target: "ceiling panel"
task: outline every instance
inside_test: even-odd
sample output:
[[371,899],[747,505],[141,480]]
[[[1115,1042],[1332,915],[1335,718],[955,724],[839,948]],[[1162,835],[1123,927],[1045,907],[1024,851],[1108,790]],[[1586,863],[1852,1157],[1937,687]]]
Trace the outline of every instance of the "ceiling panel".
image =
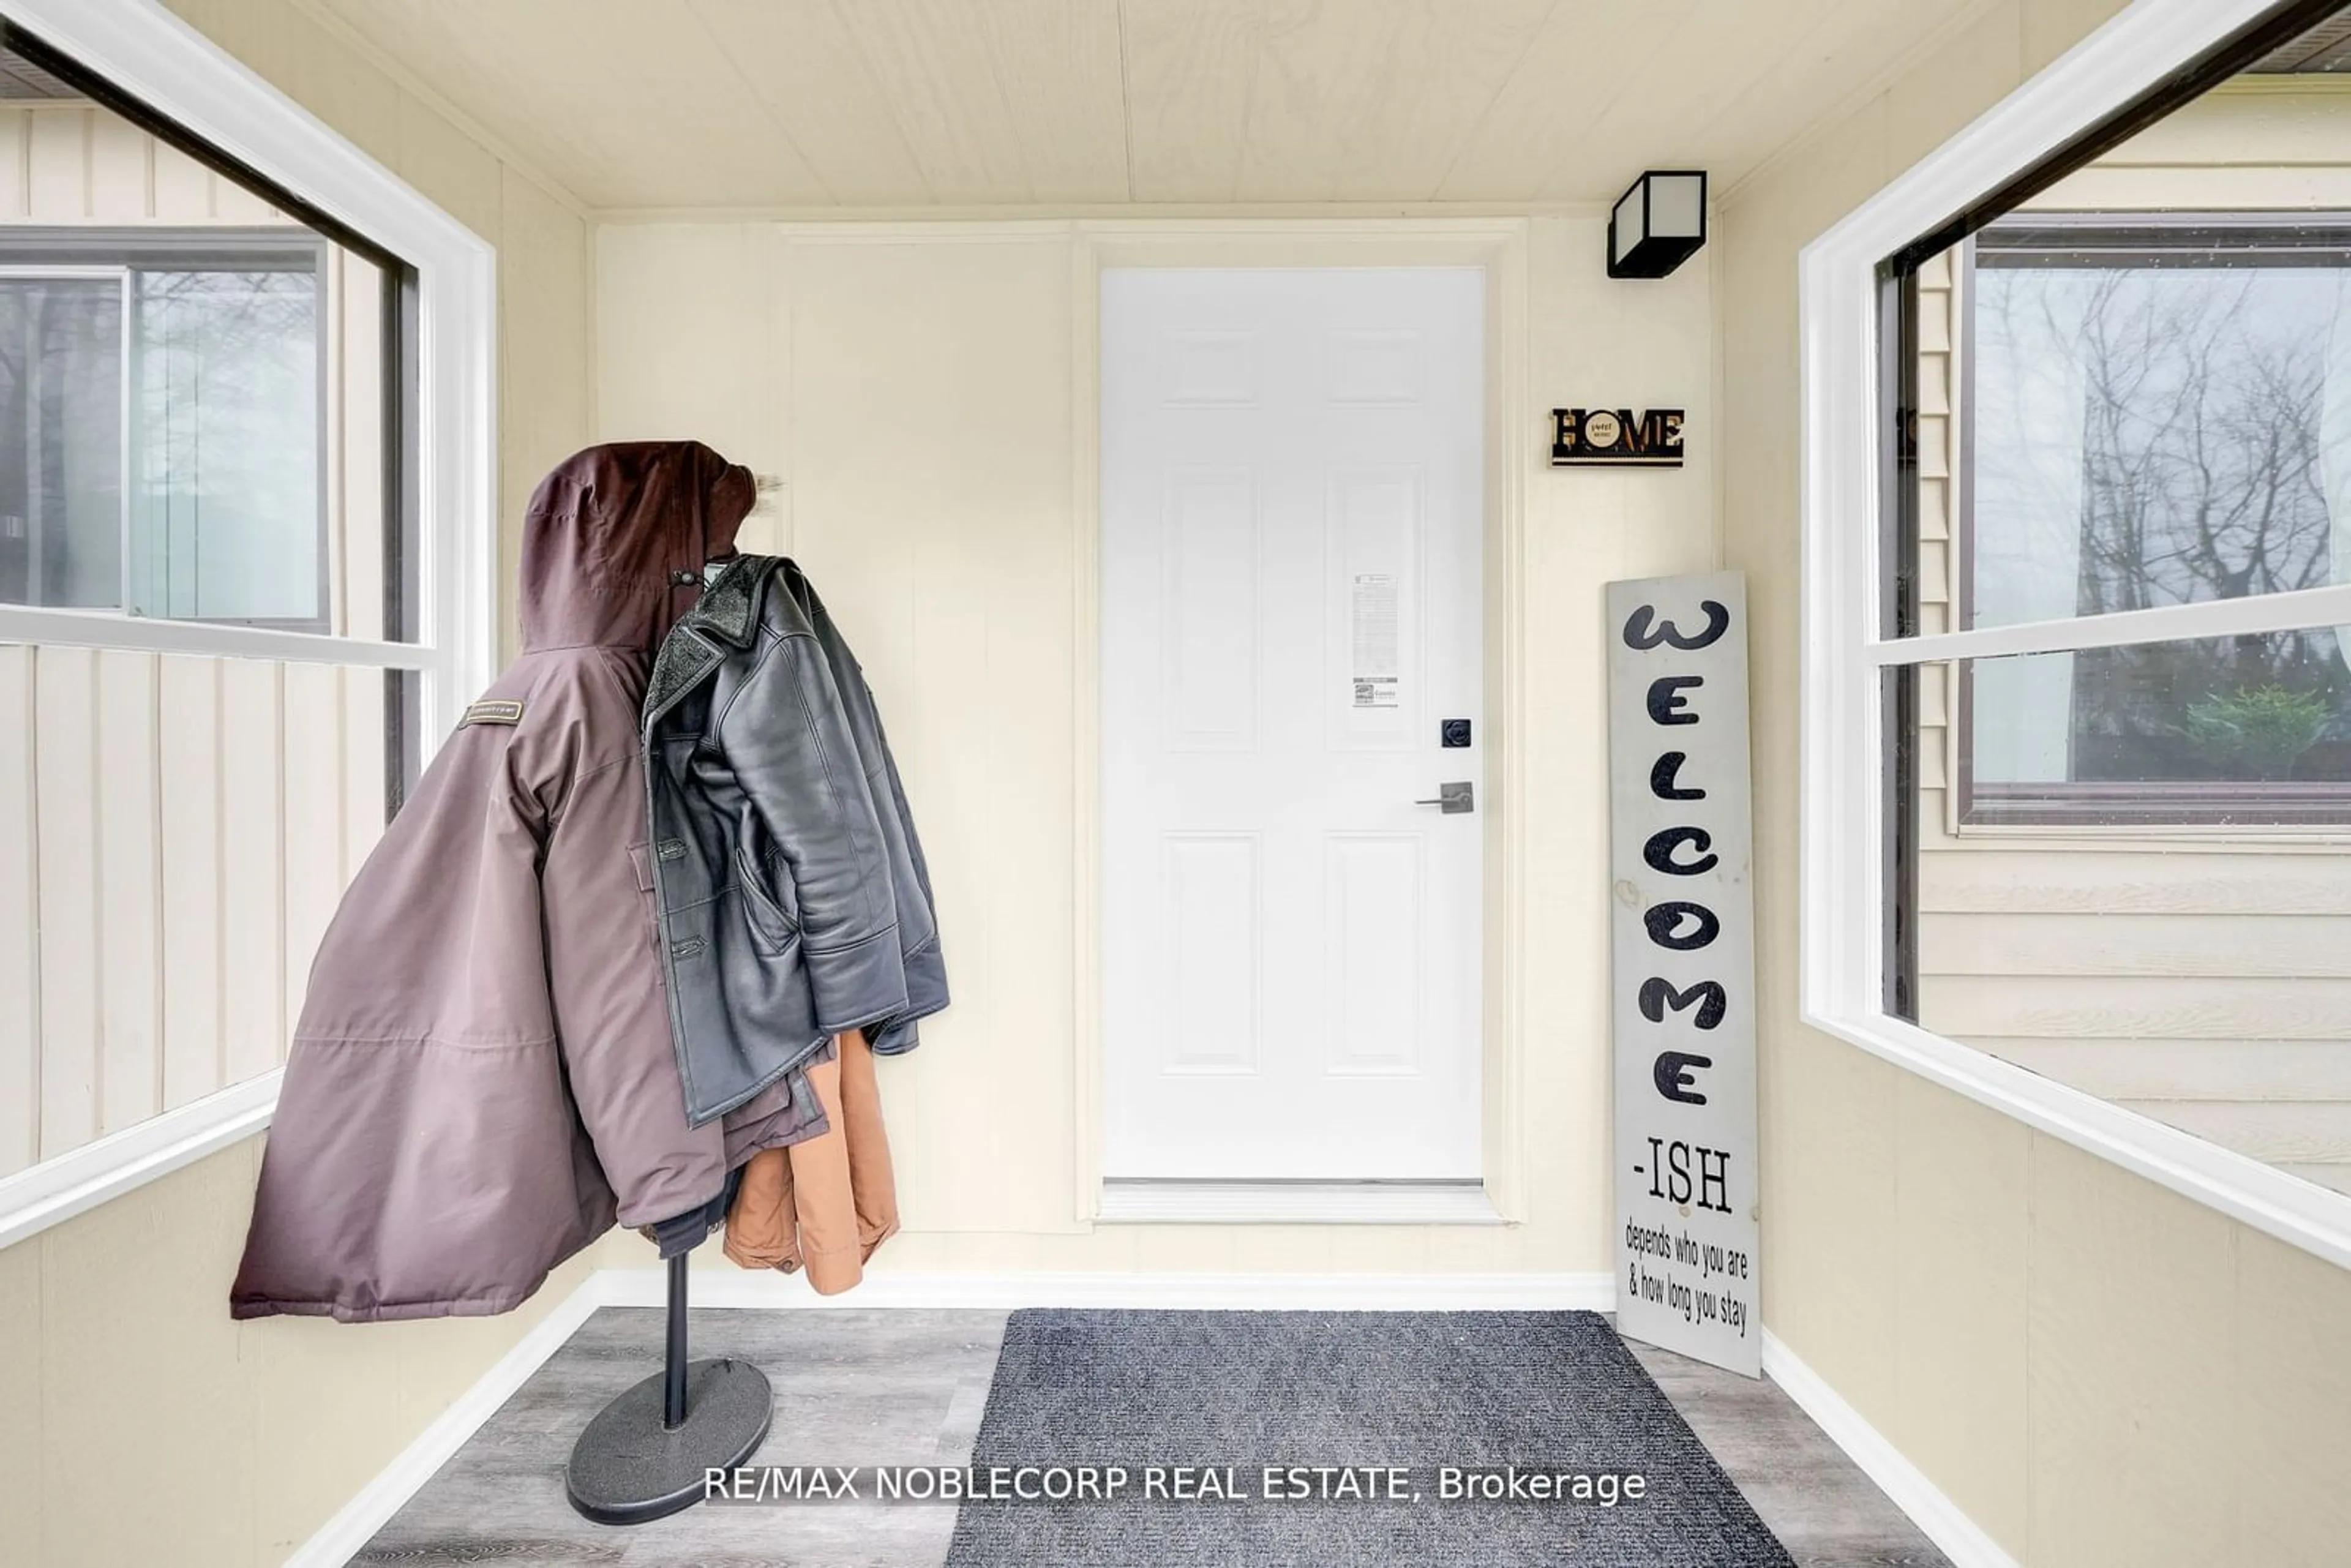
[[1142,202],[1217,202],[1230,200],[1239,164],[1241,140],[1263,38],[1264,14],[1260,0],[1127,0],[1122,9],[1125,99],[1131,141],[1127,156],[1134,200]]
[[690,9],[711,37],[746,62],[740,77],[832,200],[889,205],[926,204],[935,198],[875,77],[867,70],[854,35],[838,5],[830,3],[778,5],[771,0],[690,0]]
[[1341,200],[1378,199],[1398,189],[1437,192],[1470,136],[1485,120],[1528,57],[1530,46],[1559,7],[1555,0],[1496,0],[1467,10],[1437,0],[1424,0],[1407,8],[1358,121],[1347,131],[1349,154],[1332,194]]
[[1054,205],[1165,202],[1593,201],[1612,198],[1640,168],[1694,163],[1729,182],[1945,27],[1996,1],[1900,0],[297,0],[334,15],[595,208]]
[[1032,200],[1049,203],[1122,203],[1131,200],[1118,0],[991,0],[977,10],[989,59],[1005,94]]

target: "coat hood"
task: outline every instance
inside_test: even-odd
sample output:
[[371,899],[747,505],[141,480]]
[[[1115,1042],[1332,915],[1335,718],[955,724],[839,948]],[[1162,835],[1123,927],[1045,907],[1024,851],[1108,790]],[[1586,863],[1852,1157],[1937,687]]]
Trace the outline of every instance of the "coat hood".
[[697,601],[705,561],[733,553],[736,534],[754,503],[756,486],[749,471],[697,442],[645,442],[598,445],[580,451],[556,466],[535,490],[526,514],[521,559],[521,636],[525,651],[593,644],[655,651],[674,621]]

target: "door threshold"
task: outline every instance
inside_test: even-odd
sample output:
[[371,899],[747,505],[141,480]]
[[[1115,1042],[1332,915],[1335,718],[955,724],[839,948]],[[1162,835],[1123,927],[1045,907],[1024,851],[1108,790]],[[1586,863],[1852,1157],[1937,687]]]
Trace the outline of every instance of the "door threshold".
[[1499,1225],[1504,1223],[1479,1180],[1205,1180],[1157,1178],[1120,1178],[1104,1180],[1096,1218],[1104,1223]]

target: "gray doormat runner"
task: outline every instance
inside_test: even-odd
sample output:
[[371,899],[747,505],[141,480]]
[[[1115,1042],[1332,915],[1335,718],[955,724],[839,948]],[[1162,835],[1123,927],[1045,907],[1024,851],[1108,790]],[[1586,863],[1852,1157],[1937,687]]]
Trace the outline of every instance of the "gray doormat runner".
[[[1033,1467],[1027,1490],[1071,1489],[1067,1500],[965,1500],[956,1521],[949,1568],[1210,1564],[1592,1564],[1613,1568],[1793,1568],[1792,1562],[1605,1321],[1594,1313],[1487,1312],[1438,1313],[1051,1311],[1020,1311],[1010,1319],[976,1444],[973,1476],[985,1486],[994,1467]],[[1443,1499],[1445,1467],[1498,1477],[1468,1485],[1510,1487],[1510,1466],[1518,1467],[1518,1497]],[[1113,1500],[1073,1495],[1085,1472],[1051,1467],[1123,1467],[1127,1477]],[[1267,1466],[1279,1467],[1278,1498],[1267,1496]],[[1537,1500],[1537,1474],[1560,1496]],[[1019,1476],[1005,1471],[998,1490],[1019,1490]]]

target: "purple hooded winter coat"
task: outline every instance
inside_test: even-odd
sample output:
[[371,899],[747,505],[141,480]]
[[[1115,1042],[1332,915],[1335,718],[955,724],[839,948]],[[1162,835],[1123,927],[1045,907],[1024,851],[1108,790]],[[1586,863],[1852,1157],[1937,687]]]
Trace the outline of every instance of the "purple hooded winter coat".
[[596,446],[565,461],[539,485],[525,518],[521,655],[465,716],[350,885],[318,950],[265,1154],[251,1229],[230,1302],[235,1318],[293,1312],[361,1321],[507,1312],[614,1222],[653,1226],[713,1203],[734,1164],[824,1130],[822,1112],[797,1072],[717,1123],[688,1126],[654,939],[639,714],[653,651],[699,592],[705,561],[728,553],[755,489],[749,474],[697,443]]

